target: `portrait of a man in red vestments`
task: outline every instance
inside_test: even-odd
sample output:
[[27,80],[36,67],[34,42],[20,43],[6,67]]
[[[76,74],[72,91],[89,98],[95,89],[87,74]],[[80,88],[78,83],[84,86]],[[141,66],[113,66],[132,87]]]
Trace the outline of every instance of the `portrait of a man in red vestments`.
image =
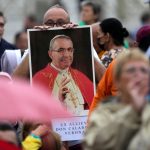
[[47,64],[45,68],[42,69],[35,73],[32,80],[34,85],[34,83],[39,83],[46,87],[50,92],[52,94],[56,96],[63,104],[66,108],[75,114],[79,114],[84,110],[88,109],[92,101],[94,94],[94,87],[92,82],[85,74],[78,70],[70,66],[73,64],[74,54],[75,51],[72,39],[68,36],[63,34],[60,35],[57,35],[53,37],[50,41],[49,47],[48,54],[52,61]]

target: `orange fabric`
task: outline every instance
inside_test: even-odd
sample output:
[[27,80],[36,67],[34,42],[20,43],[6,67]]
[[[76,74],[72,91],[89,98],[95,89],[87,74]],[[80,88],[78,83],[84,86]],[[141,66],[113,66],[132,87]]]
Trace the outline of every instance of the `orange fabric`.
[[99,52],[98,55],[101,60],[102,55],[107,51],[105,50],[103,50]]
[[106,97],[111,95],[115,96],[113,95],[116,95],[117,91],[117,89],[114,83],[113,76],[113,68],[115,64],[115,60],[113,60],[109,65],[106,71],[103,76],[98,85],[96,94],[93,99],[92,103],[90,107],[89,114],[91,114],[91,113],[96,107],[99,103],[101,101]]

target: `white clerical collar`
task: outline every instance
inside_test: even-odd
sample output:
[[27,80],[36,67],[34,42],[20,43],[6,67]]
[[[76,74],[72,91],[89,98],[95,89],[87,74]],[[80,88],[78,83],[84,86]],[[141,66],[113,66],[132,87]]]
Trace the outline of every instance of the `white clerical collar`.
[[64,69],[60,69],[56,67],[53,63],[49,64],[55,69],[60,72],[63,73],[64,72],[68,72],[68,69],[70,68]]

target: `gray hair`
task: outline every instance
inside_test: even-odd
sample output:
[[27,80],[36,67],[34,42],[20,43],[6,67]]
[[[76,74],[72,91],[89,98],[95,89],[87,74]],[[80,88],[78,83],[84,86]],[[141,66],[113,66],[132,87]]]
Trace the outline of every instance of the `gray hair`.
[[53,49],[53,45],[56,40],[59,39],[66,39],[71,41],[72,43],[72,39],[68,36],[64,35],[56,35],[50,42],[49,46],[49,50],[52,50]]
[[130,61],[142,61],[149,65],[149,60],[147,56],[138,48],[133,48],[129,50],[126,50],[120,53],[117,57],[115,61],[116,61],[115,64],[113,72],[114,78],[117,82],[118,78],[119,80],[122,73],[122,69],[124,65]]

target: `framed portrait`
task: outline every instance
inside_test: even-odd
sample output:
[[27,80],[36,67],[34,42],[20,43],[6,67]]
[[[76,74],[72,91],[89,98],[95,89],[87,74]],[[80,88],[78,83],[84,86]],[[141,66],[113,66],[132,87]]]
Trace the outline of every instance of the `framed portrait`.
[[[30,80],[32,84],[40,84],[49,90],[50,94],[52,94],[63,104],[66,109],[74,114],[74,117],[70,120],[66,119],[60,122],[61,121],[57,118],[53,122],[53,126],[55,131],[59,133],[62,137],[62,141],[75,140],[83,139],[82,138],[86,124],[88,110],[93,98],[95,90],[95,79],[94,62],[93,57],[91,27],[87,26],[82,27],[78,27],[70,29],[58,28],[54,28],[47,30],[42,31],[38,29],[32,29],[28,31],[28,36],[30,68]],[[76,132],[76,139],[74,139],[74,135]]]

